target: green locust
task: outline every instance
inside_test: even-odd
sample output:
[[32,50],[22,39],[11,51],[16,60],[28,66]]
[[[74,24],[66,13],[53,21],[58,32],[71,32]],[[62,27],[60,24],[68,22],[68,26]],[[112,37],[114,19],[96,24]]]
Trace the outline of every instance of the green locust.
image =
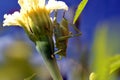
[[[60,23],[57,22],[57,11],[55,11],[54,22],[53,20],[54,28],[54,36],[56,43],[55,43],[57,50],[54,54],[58,54],[59,55],[59,59],[61,59],[61,58],[66,56],[66,52],[67,48],[68,39],[72,37],[79,36],[81,35],[81,33],[74,25],[69,23],[67,19],[65,17],[65,12],[63,13],[63,17]],[[69,27],[69,24],[73,26],[73,28],[79,33],[75,34],[72,34],[69,30],[68,25]]]

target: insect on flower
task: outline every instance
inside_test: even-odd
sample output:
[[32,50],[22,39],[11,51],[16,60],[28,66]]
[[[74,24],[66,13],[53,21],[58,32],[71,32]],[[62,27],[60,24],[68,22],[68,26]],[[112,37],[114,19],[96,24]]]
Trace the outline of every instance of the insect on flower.
[[[55,18],[53,22],[54,24],[54,35],[56,43],[54,44],[56,44],[56,48],[59,49],[53,54],[58,54],[60,59],[61,59],[61,58],[66,56],[66,52],[67,48],[68,39],[72,37],[79,36],[81,35],[81,33],[74,25],[74,24],[69,23],[69,22],[65,17],[65,12],[63,13],[63,17],[60,23],[57,22],[57,11],[55,11],[55,17],[53,18]],[[79,33],[76,34],[74,34],[68,30],[70,29],[68,28],[69,24],[73,26],[73,28]]]

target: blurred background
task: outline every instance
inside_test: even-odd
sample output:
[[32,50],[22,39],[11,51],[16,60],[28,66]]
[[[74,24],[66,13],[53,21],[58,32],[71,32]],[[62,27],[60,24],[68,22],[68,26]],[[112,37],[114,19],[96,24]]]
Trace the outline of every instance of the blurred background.
[[[120,8],[119,10],[120,4],[120,0],[88,0],[88,3],[79,18],[75,24],[78,29],[82,32],[82,36],[71,38],[69,39],[67,51],[67,56],[61,60],[58,60],[59,67],[62,74],[64,78],[64,80],[88,80],[89,78],[90,73],[93,71],[99,70],[100,68],[103,69],[101,66],[103,64],[105,67],[106,65],[105,61],[109,58],[101,54],[107,54],[107,56],[112,56],[120,53]],[[50,75],[45,66],[43,61],[41,57],[38,53],[35,48],[35,46],[29,39],[22,28],[20,27],[12,27],[14,26],[8,27],[3,27],[2,25],[4,18],[3,19],[4,14],[11,14],[15,11],[19,11],[20,10],[20,6],[18,4],[18,0],[0,0],[0,80],[25,80],[23,79],[30,80],[27,78],[30,78],[33,74],[33,76],[31,80],[52,80]],[[69,7],[69,10],[70,11],[66,12],[66,17],[71,23],[75,13],[74,13],[77,8],[78,4],[82,1],[80,0],[64,0]],[[119,80],[120,73],[118,67],[116,70],[117,77],[113,79],[118,80]],[[76,33],[76,31],[71,27],[69,27],[71,32]],[[60,18],[62,14],[63,11],[59,11],[59,15],[58,18]],[[98,73],[102,73],[100,72],[98,71]],[[105,79],[100,79],[103,80]]]

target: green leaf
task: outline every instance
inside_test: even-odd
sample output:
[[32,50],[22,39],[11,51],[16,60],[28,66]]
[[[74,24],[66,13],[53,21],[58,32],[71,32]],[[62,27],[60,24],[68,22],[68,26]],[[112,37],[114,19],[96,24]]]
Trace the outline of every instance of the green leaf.
[[77,10],[76,10],[74,18],[73,23],[74,24],[83,10],[85,7],[88,1],[89,0],[82,0],[82,1],[78,6]]
[[108,29],[107,25],[103,25],[99,27],[98,26],[95,34],[94,42],[92,50],[93,56],[92,54],[93,58],[93,64],[90,66],[92,66],[92,70],[94,71],[97,76],[100,76],[95,78],[97,79],[95,80],[108,80],[108,72],[109,66],[108,68],[109,63],[107,59],[109,58],[109,55],[107,53],[108,48],[107,50],[107,44],[106,44],[108,40],[107,39],[108,34],[106,33],[108,33]]
[[120,54],[118,54],[116,55],[111,57],[110,60],[110,74],[111,74],[116,71],[116,70],[120,68]]

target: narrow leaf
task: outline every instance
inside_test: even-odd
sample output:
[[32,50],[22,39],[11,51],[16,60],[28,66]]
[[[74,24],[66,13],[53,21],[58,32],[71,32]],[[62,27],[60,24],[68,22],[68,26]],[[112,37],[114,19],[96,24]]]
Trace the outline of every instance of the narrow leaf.
[[110,74],[114,72],[118,69],[120,68],[120,54],[118,54],[116,55],[111,57],[110,60]]
[[85,7],[88,1],[89,0],[82,0],[82,1],[78,6],[77,10],[76,10],[74,18],[73,23],[74,24],[83,10]]

